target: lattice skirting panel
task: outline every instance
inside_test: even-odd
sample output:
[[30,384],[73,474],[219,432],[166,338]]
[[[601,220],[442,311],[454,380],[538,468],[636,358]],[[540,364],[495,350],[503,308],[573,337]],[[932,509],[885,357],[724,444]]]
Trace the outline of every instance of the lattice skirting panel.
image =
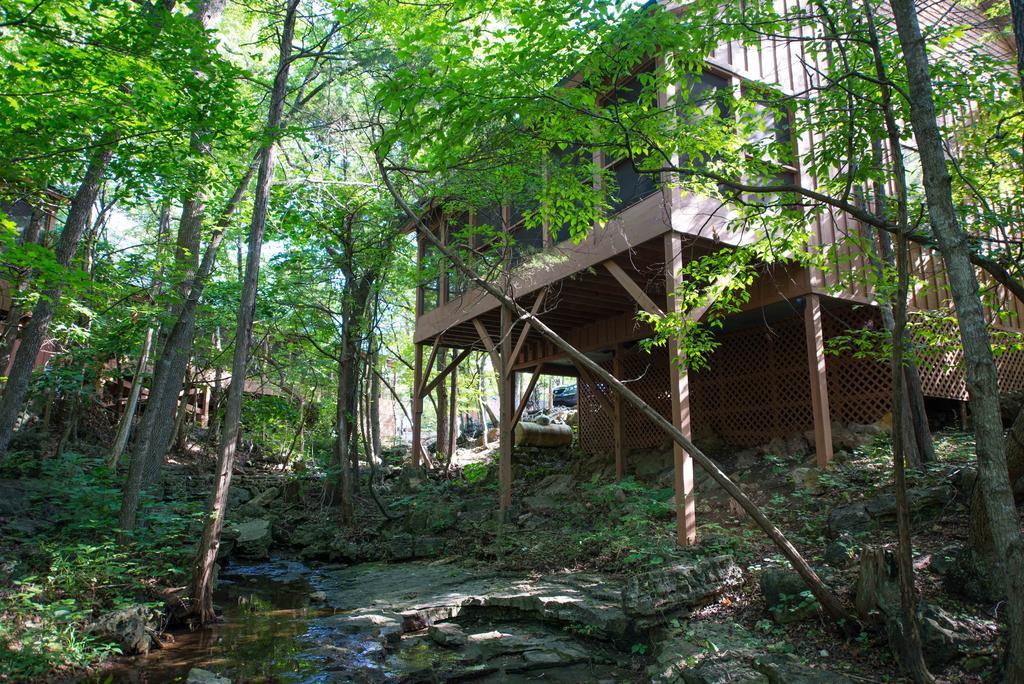
[[[711,435],[734,446],[751,446],[813,428],[806,340],[802,315],[721,334],[719,346],[710,357],[706,368],[689,373],[691,422],[696,440]],[[826,368],[832,422],[870,424],[889,413],[891,378],[888,364],[843,354],[827,353]],[[631,350],[623,357],[623,375],[632,389],[669,419],[670,415],[668,356],[664,347],[649,351]],[[593,394],[593,389],[581,383],[579,391],[580,444],[585,451],[611,453],[614,448],[613,423]],[[959,352],[920,367],[925,396],[959,399],[967,399]],[[828,350],[829,340],[858,328],[881,329],[877,308],[834,303],[823,310],[823,330]],[[656,448],[666,440],[652,422],[627,405],[624,438],[626,449]],[[1000,387],[1004,393],[1024,390],[1024,352],[1014,351],[998,357]],[[601,365],[611,371],[611,360]]]
[[[919,369],[924,395],[959,400],[968,400],[962,350],[958,349],[923,356]],[[1004,394],[1016,393],[1024,391],[1024,350],[1007,348],[996,354],[996,361],[1000,391]],[[953,337],[958,333],[952,325],[944,333]]]
[[[668,356],[665,348],[656,348],[649,351],[638,349],[628,350],[622,358],[622,380],[639,396],[666,418],[670,418],[671,402],[669,391]],[[581,381],[578,392],[580,446],[588,453],[612,453],[614,448],[613,423],[599,400],[593,396],[594,389]],[[630,405],[624,405],[624,445],[627,450],[655,448],[667,441],[665,436],[651,421]],[[612,360],[601,364],[607,371],[612,371]],[[606,395],[611,401],[612,396],[610,392]],[[596,391],[606,391],[602,386]]]

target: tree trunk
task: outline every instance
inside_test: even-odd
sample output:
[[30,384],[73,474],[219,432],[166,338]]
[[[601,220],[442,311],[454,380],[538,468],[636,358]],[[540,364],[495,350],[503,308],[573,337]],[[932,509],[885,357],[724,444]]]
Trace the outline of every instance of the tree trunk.
[[478,364],[478,389],[479,395],[478,399],[482,433],[482,446],[489,449],[487,413],[489,412],[486,403],[486,380],[484,372],[484,356],[481,354]]
[[350,402],[355,394],[352,388],[355,383],[353,364],[348,348],[347,335],[343,333],[343,341],[337,376],[337,387],[333,473],[331,475],[331,503],[338,508],[340,518],[343,524],[350,524],[354,519],[353,486],[350,468],[348,462],[349,444],[351,440],[354,426],[351,419]]
[[185,426],[188,416],[188,408],[192,398],[191,395],[193,386],[191,377],[183,386],[175,417],[171,443],[173,448],[180,451],[184,447],[185,430]]
[[[916,436],[912,428],[904,364],[904,348],[906,341],[907,300],[909,288],[908,244],[905,235],[907,227],[907,199],[900,137],[894,120],[887,86],[883,85],[883,105],[885,109],[886,127],[889,132],[899,198],[897,250],[896,261],[898,282],[893,316],[891,364],[893,417],[893,453],[898,539],[897,553],[901,605],[900,638],[896,640],[899,657],[902,666],[918,684],[927,684],[934,681],[926,665],[922,649],[921,632],[917,608],[918,600],[915,583],[909,510],[905,473],[909,451],[917,454]],[[873,48],[880,81],[885,82],[886,78],[875,34],[870,6],[866,5],[868,24],[871,28]]]
[[[438,463],[446,468],[451,456],[449,452],[448,397],[447,383],[443,381],[437,384],[436,395],[436,427],[435,452]],[[440,373],[445,367],[448,355],[447,349],[443,348],[438,352],[436,362],[437,372]]]
[[143,384],[143,378],[151,349],[154,332],[153,328],[148,328],[145,337],[137,366],[134,375],[126,407],[120,421],[115,439],[107,458],[107,464],[111,469],[116,469],[131,432],[132,424],[137,407]]
[[531,328],[564,352],[574,362],[586,368],[593,376],[602,380],[686,451],[740,506],[772,540],[803,580],[825,610],[845,632],[854,633],[857,629],[856,621],[821,580],[799,552],[746,494],[708,457],[668,420],[602,367],[563,339],[538,317],[518,304],[502,290],[473,271],[461,258],[442,243],[423,222],[421,217],[411,208],[392,183],[382,160],[378,158],[378,166],[384,183],[402,210],[416,225],[418,234],[433,245],[456,269],[497,300],[499,304],[520,320],[531,324]]
[[221,327],[218,325],[214,333],[213,347],[216,357],[215,362],[214,381],[213,390],[211,394],[210,408],[208,426],[208,436],[207,440],[210,445],[216,445],[216,438],[219,432],[223,387],[223,368],[220,358],[222,347],[221,339],[222,339]]
[[459,426],[457,420],[457,387],[458,367],[452,369],[450,376],[450,383],[448,415],[448,442],[447,459],[445,463],[445,472],[447,473],[456,451],[459,432]]
[[291,61],[291,55],[299,0],[289,0],[282,29],[277,72],[272,89],[266,129],[272,137],[260,151],[259,171],[248,238],[248,257],[237,322],[231,381],[229,386],[223,427],[218,456],[218,471],[214,489],[211,494],[204,529],[194,565],[190,596],[193,601],[192,612],[202,624],[215,618],[213,603],[213,572],[227,506],[239,431],[246,370],[256,304],[261,253],[275,162],[276,140],[282,121]]
[[142,489],[155,480],[172,435],[174,409],[191,354],[198,303],[215,265],[218,252],[223,240],[224,230],[247,191],[259,161],[258,157],[249,167],[237,186],[208,243],[193,286],[168,336],[163,350],[156,362],[151,389],[139,426],[128,475],[124,488],[119,518],[119,528],[123,534],[134,529]]
[[1009,629],[1007,681],[1024,682],[1024,544],[1008,475],[1000,412],[997,373],[977,277],[970,259],[970,247],[958,220],[952,196],[951,182],[935,108],[926,46],[920,28],[913,0],[890,0],[907,72],[910,118],[919,151],[930,224],[945,265],[959,326],[977,449],[979,485],[999,561],[999,572],[1006,581],[1007,592],[1006,617]]
[[[5,455],[26,397],[32,371],[37,357],[45,341],[47,330],[56,306],[61,302],[62,287],[58,283],[42,295],[33,309],[32,317],[22,334],[20,343],[0,403],[0,460]],[[113,156],[114,144],[108,143],[96,149],[90,160],[84,177],[70,205],[65,224],[54,251],[57,263],[64,268],[69,268],[84,232],[89,227],[92,207],[97,197],[107,168]]]
[[[936,458],[928,421],[920,377],[917,366],[913,359],[906,359],[904,365],[904,396],[907,416],[903,430],[914,434],[913,442],[908,442],[907,463],[916,467],[923,463],[934,462]],[[890,235],[887,231],[871,231],[870,237],[874,252],[872,261],[879,281],[884,278],[885,266],[896,266]],[[887,216],[885,185],[877,180],[874,184],[875,202],[875,215]],[[891,304],[886,301],[879,301],[879,307],[884,327],[891,334],[895,326]],[[879,170],[884,172],[881,142],[877,137],[872,137],[872,148],[874,163]],[[906,203],[905,191],[901,191],[899,201]],[[905,187],[905,176],[900,187]]]
[[368,419],[370,423],[370,439],[371,453],[378,459],[382,452],[382,445],[380,419],[380,378],[377,366],[379,362],[379,352],[372,346],[372,350],[369,362],[369,396]]

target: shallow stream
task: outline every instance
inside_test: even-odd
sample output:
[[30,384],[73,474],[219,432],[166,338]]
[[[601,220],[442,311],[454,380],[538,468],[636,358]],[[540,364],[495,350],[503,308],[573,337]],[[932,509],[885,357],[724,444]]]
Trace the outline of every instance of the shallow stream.
[[[363,607],[354,605],[353,596],[367,606],[374,604],[375,568],[365,566],[312,568],[291,560],[274,560],[257,564],[233,564],[222,573],[216,597],[224,621],[201,631],[174,633],[173,643],[142,657],[120,659],[84,681],[92,683],[138,683],[157,684],[185,681],[191,668],[202,668],[234,682],[417,682],[450,681],[522,682],[539,681],[570,682],[631,681],[637,674],[625,668],[629,658],[601,643],[568,633],[550,625],[509,615],[482,611],[466,611],[456,619],[471,640],[468,650],[441,647],[428,637],[425,628],[389,638],[369,623],[353,628],[346,616]],[[394,575],[381,566],[381,582],[394,583]],[[428,579],[435,569],[422,566]],[[339,601],[331,601],[334,590],[340,593]]]

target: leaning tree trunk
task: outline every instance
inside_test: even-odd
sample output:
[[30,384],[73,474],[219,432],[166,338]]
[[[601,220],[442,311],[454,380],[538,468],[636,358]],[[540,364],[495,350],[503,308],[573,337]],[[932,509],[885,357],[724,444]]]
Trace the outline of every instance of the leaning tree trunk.
[[266,129],[273,136],[260,151],[259,171],[249,232],[246,269],[237,321],[231,380],[228,390],[222,434],[219,447],[217,479],[210,497],[205,525],[193,569],[190,596],[194,602],[191,613],[203,624],[215,618],[213,603],[213,573],[227,505],[239,432],[246,369],[256,304],[261,253],[275,163],[276,140],[282,121],[291,61],[292,46],[299,0],[289,0],[282,29],[277,72],[272,89]]
[[111,468],[116,469],[120,458],[128,441],[131,432],[132,424],[141,393],[143,382],[143,377],[151,348],[154,332],[153,328],[148,328],[134,375],[126,407],[119,424],[115,439],[107,458],[107,465]]
[[890,0],[907,72],[910,119],[919,152],[930,224],[945,265],[959,326],[974,426],[978,464],[978,478],[989,524],[998,557],[1000,575],[1005,578],[1007,599],[1005,614],[1009,629],[1007,681],[1024,682],[1024,544],[1007,470],[1001,420],[996,367],[977,277],[971,262],[970,246],[960,225],[953,200],[951,184],[933,93],[926,45],[921,32],[913,0]]
[[207,440],[210,445],[216,445],[216,437],[219,433],[223,386],[223,368],[220,357],[221,353],[221,329],[218,325],[214,333],[213,348],[216,357],[215,364],[213,390],[211,396],[208,424],[208,431]]

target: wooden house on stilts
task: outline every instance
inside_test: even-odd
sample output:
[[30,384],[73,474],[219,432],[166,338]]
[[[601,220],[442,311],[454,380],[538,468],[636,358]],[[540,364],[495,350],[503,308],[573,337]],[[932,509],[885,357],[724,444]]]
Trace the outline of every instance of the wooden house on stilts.
[[[654,332],[637,314],[640,310],[656,315],[674,310],[682,265],[701,255],[738,246],[745,236],[731,233],[727,209],[720,201],[694,196],[637,171],[629,159],[608,158],[597,149],[593,163],[614,173],[618,186],[610,199],[615,215],[577,244],[545,229],[525,230],[521,215],[511,206],[494,207],[488,215],[459,216],[459,222],[497,224],[513,234],[518,248],[535,256],[517,259],[506,287],[520,305],[536,313],[550,328],[606,368],[699,444],[703,435],[740,448],[799,433],[811,438],[819,467],[833,458],[833,425],[877,423],[891,410],[889,365],[847,353],[825,353],[829,341],[851,329],[882,326],[876,300],[868,285],[871,260],[858,250],[867,229],[848,216],[836,213],[814,220],[809,250],[837,243],[832,269],[786,264],[764,269],[751,287],[749,301],[716,332],[719,344],[705,368],[687,372],[685,364],[669,363],[680,352],[673,343],[648,350],[640,343]],[[470,285],[442,263],[440,273],[418,287],[415,334],[415,395],[413,401],[413,462],[419,464],[424,454],[420,439],[424,397],[450,376],[471,351],[489,352],[500,380],[500,507],[511,506],[512,432],[540,375],[576,376],[578,380],[579,446],[588,453],[607,453],[620,477],[628,471],[630,450],[658,447],[665,439],[652,423],[568,359],[527,324],[517,320],[490,295]],[[725,44],[708,57],[699,87],[741,89],[751,82],[768,82],[794,94],[806,89],[799,41],[766,42],[760,49]],[[922,284],[911,296],[911,310],[936,310],[950,307],[942,262],[936,253],[911,245],[913,277]],[[932,407],[954,407],[967,399],[964,375],[954,351],[937,363],[921,365],[923,392]],[[690,459],[677,445],[675,482],[679,544],[692,543],[696,537],[693,473]],[[1024,353],[1014,352],[999,357],[1001,390],[1008,392],[1024,390]],[[1024,331],[1024,303],[999,290],[1002,314],[992,325],[1017,332]],[[450,241],[450,218],[438,209],[425,212],[425,221],[442,241]],[[811,132],[792,138],[796,159],[805,159],[819,141]],[[948,8],[940,3],[924,3],[921,19],[938,22]],[[815,187],[815,178],[796,165],[788,178],[804,187]],[[454,350],[446,367],[432,373],[440,348]],[[430,245],[420,236],[420,261],[430,260]],[[771,135],[790,136],[787,125],[774,125]],[[662,56],[639,68],[660,69]],[[665,105],[674,94],[666,90],[658,98]]]

